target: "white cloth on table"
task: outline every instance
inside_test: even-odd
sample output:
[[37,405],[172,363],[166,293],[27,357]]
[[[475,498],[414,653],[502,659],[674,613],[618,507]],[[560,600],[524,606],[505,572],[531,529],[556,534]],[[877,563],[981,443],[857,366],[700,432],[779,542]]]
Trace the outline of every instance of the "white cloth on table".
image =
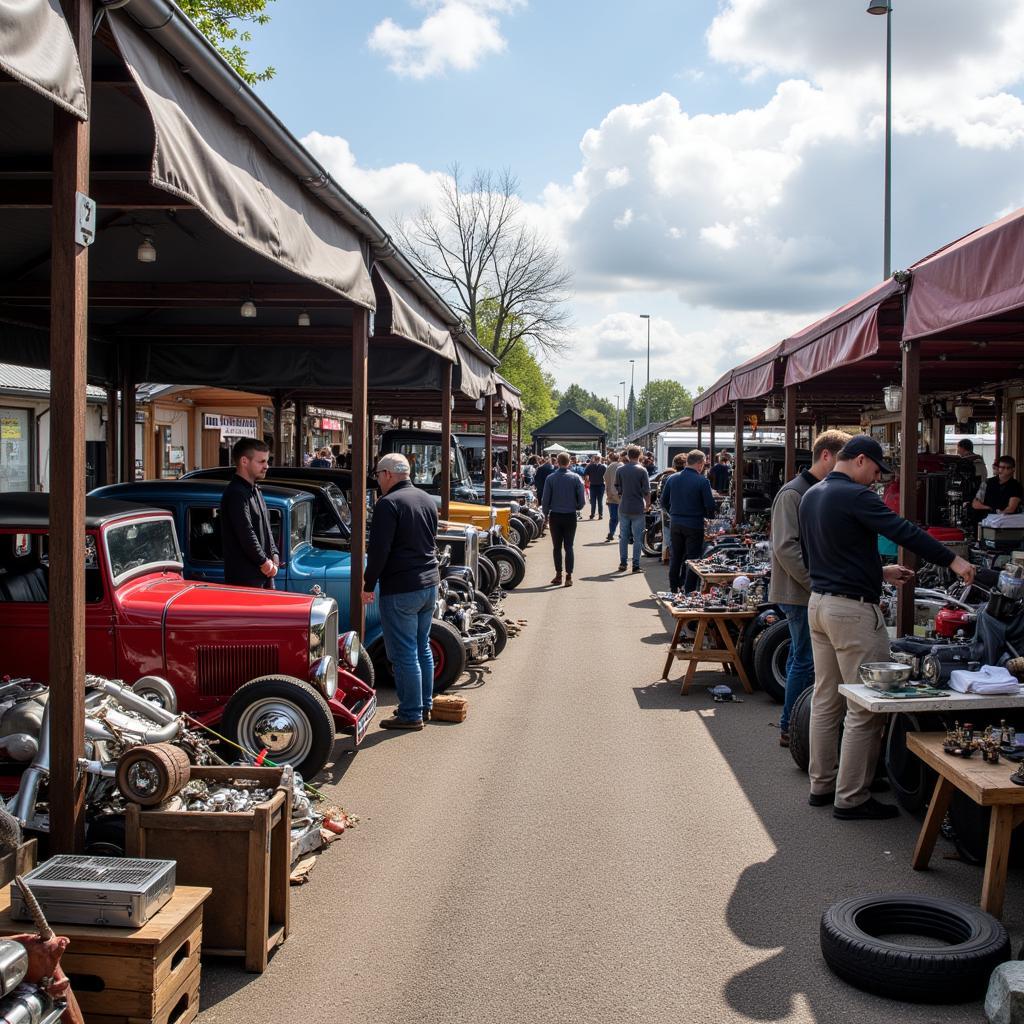
[[976,671],[961,669],[954,670],[951,674],[949,685],[951,689],[964,693],[973,693],[981,695],[1017,695],[1020,691],[1020,685],[1016,678],[1005,668],[1001,666],[984,665]]
[[1009,514],[995,513],[991,513],[982,520],[981,525],[998,528],[1024,528],[1024,513],[1015,513]]

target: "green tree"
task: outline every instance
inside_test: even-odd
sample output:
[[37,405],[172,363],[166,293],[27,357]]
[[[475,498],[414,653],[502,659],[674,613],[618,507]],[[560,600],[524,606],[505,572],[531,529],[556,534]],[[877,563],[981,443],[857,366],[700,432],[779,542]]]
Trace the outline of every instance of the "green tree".
[[275,68],[269,66],[260,71],[252,71],[248,65],[249,52],[240,45],[251,41],[251,32],[240,25],[265,25],[270,19],[265,10],[270,0],[178,0],[181,9],[218,50],[236,72],[250,85],[271,79],[276,73]]
[[[658,423],[671,420],[692,413],[693,398],[688,389],[676,381],[667,379],[657,379],[650,382],[651,412],[651,423]],[[647,401],[648,389],[645,385],[636,401],[636,419],[638,428],[643,426],[647,417]]]
[[584,410],[581,414],[585,419],[597,426],[602,430],[607,431],[608,427],[608,422],[606,416],[600,411],[592,408]]
[[558,412],[560,413],[570,409],[585,416],[588,409],[599,412],[605,419],[605,423],[614,422],[615,412],[615,404],[601,397],[577,384],[571,384],[558,398]]
[[530,432],[556,416],[556,407],[548,377],[542,370],[526,344],[515,346],[500,364],[499,372],[522,393],[523,411],[523,428],[524,444],[529,443]]

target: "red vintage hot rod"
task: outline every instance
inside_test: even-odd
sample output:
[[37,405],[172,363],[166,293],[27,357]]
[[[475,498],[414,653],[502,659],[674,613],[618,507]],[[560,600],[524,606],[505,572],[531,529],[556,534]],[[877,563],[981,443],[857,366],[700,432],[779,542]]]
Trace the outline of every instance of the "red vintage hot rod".
[[[265,749],[271,761],[293,764],[307,779],[322,769],[332,753],[336,726],[353,733],[358,745],[375,713],[376,694],[349,671],[358,656],[358,639],[354,633],[339,638],[337,603],[331,598],[185,581],[172,517],[167,513],[113,500],[89,498],[86,503],[84,548],[86,603],[86,671],[131,683],[143,676],[163,677],[172,685],[178,708],[254,753]],[[0,673],[46,681],[48,673],[48,494],[9,493],[0,495]]]

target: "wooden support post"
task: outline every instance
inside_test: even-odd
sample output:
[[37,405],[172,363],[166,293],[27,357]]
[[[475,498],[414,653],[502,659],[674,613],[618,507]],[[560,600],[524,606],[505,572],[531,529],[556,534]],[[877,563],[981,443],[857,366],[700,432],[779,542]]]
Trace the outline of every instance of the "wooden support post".
[[350,559],[351,569],[350,596],[350,627],[363,637],[365,622],[362,596],[366,547],[366,526],[367,514],[366,499],[368,468],[367,462],[368,400],[367,392],[369,313],[364,307],[354,307],[352,329],[352,410],[353,442],[352,446],[351,525]]
[[106,452],[106,483],[112,484],[117,482],[119,465],[118,444],[118,411],[117,388],[116,383],[108,383],[106,390],[106,417],[105,430]]
[[708,416],[709,422],[709,465],[714,465],[716,460],[715,441],[716,443],[715,432],[714,412]]
[[292,455],[292,466],[302,467],[304,463],[303,455],[305,451],[305,417],[306,403],[297,397],[293,403],[294,417]]
[[275,391],[272,396],[274,420],[273,431],[274,435],[273,444],[273,460],[275,466],[282,466],[284,453],[283,444],[283,394],[279,391]]
[[440,487],[441,505],[440,514],[442,519],[448,519],[450,514],[451,484],[451,465],[452,461],[451,444],[452,414],[452,389],[453,365],[448,363],[442,373],[441,412],[441,480]]
[[507,487],[516,487],[513,472],[513,420],[514,412],[509,408],[507,416],[507,447],[506,451],[507,455]]
[[[900,514],[911,522],[917,519],[918,432],[920,371],[920,348],[918,343],[904,341],[902,345],[902,385],[901,434],[899,475],[900,479]],[[897,610],[897,636],[912,635],[915,621],[914,584],[910,583],[899,588]],[[917,564],[917,557],[902,546],[899,550],[899,563],[913,570]]]
[[[90,125],[53,106],[53,169],[51,236],[50,356],[51,394],[50,447],[59,457],[51,461],[49,518],[49,660],[50,783],[49,788],[50,849],[53,854],[80,851],[84,844],[84,773],[79,773],[78,760],[84,756],[85,582],[82,552],[85,511],[86,362],[88,305],[88,248],[76,244],[77,193],[89,193],[89,161]],[[64,11],[79,57],[88,95],[90,91],[92,58],[92,0],[65,0]]]
[[122,347],[118,359],[121,397],[120,408],[120,476],[122,481],[135,481],[136,442],[136,395],[131,352],[127,347]]
[[698,419],[697,426],[697,449],[703,450],[703,421]]
[[735,500],[735,513],[734,522],[738,527],[743,521],[743,478],[744,474],[743,457],[743,410],[742,403],[738,401],[734,403],[735,419],[735,445],[733,481]]
[[785,440],[784,463],[784,478],[785,482],[792,480],[796,475],[797,424],[797,404],[796,385],[787,385],[785,389]]
[[516,462],[515,462],[517,481],[517,486],[521,488],[524,486],[524,480],[522,468],[523,464],[522,449],[522,409],[519,409],[516,415],[517,432],[516,445]]
[[[995,412],[994,431],[995,459],[998,460],[1002,453],[1003,442],[1002,438],[1003,432],[1003,409],[1004,401],[1003,392],[998,392],[995,397]],[[988,467],[986,467],[986,474],[988,471]]]
[[484,505],[490,505],[492,488],[491,483],[493,468],[493,415],[492,396],[485,396],[485,448],[484,471]]

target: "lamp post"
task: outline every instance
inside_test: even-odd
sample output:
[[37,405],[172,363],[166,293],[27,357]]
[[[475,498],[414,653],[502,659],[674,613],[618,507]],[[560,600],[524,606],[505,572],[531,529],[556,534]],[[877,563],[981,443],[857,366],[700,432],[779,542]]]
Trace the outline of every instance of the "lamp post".
[[651,319],[649,314],[641,314],[640,318],[647,320],[647,371],[646,394],[646,419],[645,428],[649,428],[651,420],[651,404],[650,381],[650,321]]
[[868,0],[867,13],[886,17],[886,83],[885,138],[884,194],[883,258],[884,279],[891,277],[891,94],[891,19],[892,7],[891,0]]
[[631,369],[630,382],[630,397],[631,401],[627,409],[628,415],[628,426],[629,434],[632,435],[635,431],[635,401],[634,378],[635,360],[629,360]]

